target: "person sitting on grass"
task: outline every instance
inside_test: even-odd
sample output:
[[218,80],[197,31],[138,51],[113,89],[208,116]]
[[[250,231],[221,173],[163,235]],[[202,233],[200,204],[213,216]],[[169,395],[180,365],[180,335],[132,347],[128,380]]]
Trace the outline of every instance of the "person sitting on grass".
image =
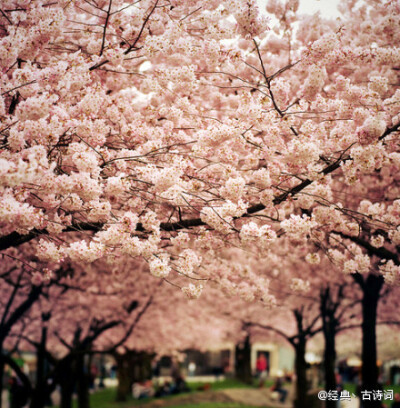
[[147,381],[138,382],[133,384],[132,391],[133,397],[136,399],[143,399],[152,397],[156,394],[155,393],[151,380],[145,380]]
[[278,393],[280,396],[279,402],[284,403],[286,399],[288,392],[287,390],[283,388],[283,380],[281,377],[277,377],[274,384],[271,388],[271,391]]
[[172,384],[168,381],[166,381],[161,385],[159,385],[156,389],[155,396],[156,398],[171,395]]
[[180,377],[174,378],[174,380],[171,391],[172,394],[177,394],[185,392],[189,392],[190,390],[183,376],[178,376]]

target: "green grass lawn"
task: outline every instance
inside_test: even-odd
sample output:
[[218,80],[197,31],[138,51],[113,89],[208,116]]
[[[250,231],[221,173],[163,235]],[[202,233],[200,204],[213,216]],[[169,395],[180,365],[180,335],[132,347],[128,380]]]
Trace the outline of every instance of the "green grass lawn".
[[[210,383],[210,389],[213,390],[220,390],[232,388],[252,388],[256,383],[253,385],[246,384],[236,379],[232,378],[228,378],[223,380],[208,383],[209,385]],[[188,387],[192,390],[196,390],[200,387],[205,385],[206,383],[204,382],[187,382]],[[268,382],[266,382],[266,386],[268,386]],[[271,384],[272,386],[272,382],[271,380]]]
[[[95,392],[90,396],[91,408],[131,408],[154,400],[154,398],[139,401],[131,397],[125,402],[115,402],[116,390],[115,388],[107,388]],[[210,403],[205,403],[177,405],[173,408],[254,408],[250,406],[236,403]],[[252,385],[245,384],[235,379],[227,379],[211,383],[210,384],[210,389],[214,391],[232,388],[250,388],[254,386]],[[195,391],[206,384],[203,382],[188,382],[188,386],[193,391]],[[164,400],[176,398],[178,395],[173,395],[160,398]],[[73,408],[77,408],[77,403],[75,399],[73,402]],[[268,381],[265,386],[270,386]],[[178,394],[180,396],[186,394]]]
[[253,408],[255,407],[236,403],[198,403],[200,404],[191,405],[193,404],[178,405],[173,408]]
[[[116,390],[115,388],[109,388],[97,391],[91,395],[91,408],[132,408],[139,405],[145,405],[145,403],[155,399],[139,400],[141,401],[136,400],[131,397],[125,402],[119,403],[115,402]],[[183,404],[174,406],[174,408],[253,408],[253,407],[237,403],[225,403],[217,402],[215,403],[207,402],[192,404]],[[215,391],[232,388],[249,388],[253,387],[257,384],[256,382],[252,385],[245,384],[235,379],[227,379],[211,383],[210,384],[210,389]],[[196,391],[206,383],[194,382],[187,384],[191,390]],[[345,389],[352,393],[356,394],[356,385],[348,383],[349,384],[345,384]],[[392,388],[394,393],[400,393],[400,385],[384,386],[384,388],[391,390]],[[161,399],[166,400],[173,399],[177,397],[175,394],[171,396],[164,397]],[[266,381],[265,387],[269,388],[272,385],[272,381]],[[384,403],[387,407],[391,407],[392,401],[384,401]],[[77,408],[77,404],[75,400],[72,408]]]

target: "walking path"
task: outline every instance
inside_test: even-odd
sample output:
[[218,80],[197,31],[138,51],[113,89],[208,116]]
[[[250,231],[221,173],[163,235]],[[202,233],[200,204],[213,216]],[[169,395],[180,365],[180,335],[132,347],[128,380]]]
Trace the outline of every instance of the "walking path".
[[266,389],[252,389],[229,389],[214,391],[208,391],[189,393],[191,394],[179,395],[170,399],[165,399],[155,400],[147,403],[145,402],[137,407],[144,408],[151,408],[172,407],[187,404],[196,404],[209,402],[230,403],[239,403],[256,407],[281,408],[293,408],[291,403],[282,404],[271,400],[270,395],[270,391]]
[[[271,399],[271,392],[267,389],[256,389],[238,388],[236,389],[229,389],[214,391],[195,392],[190,394],[180,395],[170,399],[162,399],[146,402],[134,408],[155,408],[174,407],[186,404],[197,404],[209,402],[230,403],[238,403],[256,407],[281,408],[292,408],[293,404],[291,400],[283,404]],[[341,401],[340,408],[358,408],[359,406],[358,398],[353,398],[349,401]]]
[[271,399],[271,394],[270,390],[266,389],[227,389],[222,391],[226,395],[231,398],[233,402],[245,404],[256,407],[273,407],[288,408],[292,408],[292,404],[290,401],[285,403],[280,403]]

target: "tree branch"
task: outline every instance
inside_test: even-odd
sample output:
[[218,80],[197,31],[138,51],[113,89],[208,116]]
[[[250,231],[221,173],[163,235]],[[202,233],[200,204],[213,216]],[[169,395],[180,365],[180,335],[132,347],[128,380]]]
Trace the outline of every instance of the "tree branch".
[[[145,27],[158,4],[159,0],[156,0],[156,1],[152,9],[145,19],[140,30],[140,31],[133,44],[129,46],[129,48],[124,52],[124,56],[130,53],[135,47],[141,36],[143,32]],[[110,61],[106,59],[94,65],[89,68],[89,71],[92,71],[98,68],[99,68],[109,62]]]
[[[39,235],[48,234],[47,230],[35,230],[24,235],[14,232],[0,238],[0,250],[18,246],[33,239]],[[199,218],[181,220],[178,222],[161,223],[160,227],[162,231],[177,231],[183,229],[208,225]],[[273,204],[278,205],[297,194],[313,183],[311,179],[305,179],[300,183],[287,191],[274,198]],[[98,231],[102,228],[103,224],[99,223],[76,223],[66,228],[63,232],[80,231]],[[323,169],[319,174],[327,175],[340,168],[341,164],[350,159],[350,156],[341,156],[334,162]],[[266,208],[261,202],[248,208],[246,212],[242,217],[246,217],[264,210]],[[382,138],[399,129],[400,125],[400,121],[391,128],[388,128],[381,137]],[[142,232],[146,232],[140,222],[137,227],[137,231]]]
[[361,323],[357,324],[353,324],[345,326],[339,326],[336,331],[336,333],[338,333],[342,331],[348,330],[350,329],[359,328],[361,327]]
[[125,342],[129,337],[141,319],[141,318],[152,303],[153,299],[153,296],[150,296],[146,303],[142,309],[135,318],[133,322],[129,327],[127,331],[123,337],[115,344],[109,349],[107,349],[106,354],[110,354],[117,350],[117,348],[124,344]]
[[346,239],[348,239],[362,247],[368,251],[369,255],[374,255],[382,259],[392,260],[396,265],[400,265],[400,261],[398,255],[384,247],[377,248],[373,246],[367,241],[359,237],[355,237],[347,235],[343,233],[334,231],[335,234],[337,234]]
[[29,310],[32,305],[39,297],[41,293],[42,289],[40,286],[33,286],[27,298],[11,313],[10,317],[1,327],[0,340],[0,344],[2,343],[8,334],[14,324],[22,317],[25,312]]
[[295,344],[295,338],[298,336],[290,336],[282,331],[272,326],[259,324],[259,323],[248,322],[247,324],[254,327],[258,327],[267,330],[272,331],[276,333],[287,340],[288,342],[294,346]]
[[82,346],[84,350],[85,349],[91,344],[104,332],[112,328],[121,324],[123,322],[120,320],[114,320],[104,324],[103,325],[92,330],[92,334],[90,336],[89,334],[85,337],[81,343]]
[[105,20],[103,32],[101,48],[100,51],[99,55],[100,57],[103,53],[104,48],[105,44],[106,34],[108,22],[109,21],[112,4],[112,0],[109,0],[109,5],[106,18]]

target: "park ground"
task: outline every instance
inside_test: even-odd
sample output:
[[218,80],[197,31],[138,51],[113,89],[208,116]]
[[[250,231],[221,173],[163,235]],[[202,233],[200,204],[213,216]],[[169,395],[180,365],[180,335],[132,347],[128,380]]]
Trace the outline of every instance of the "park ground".
[[210,384],[210,389],[206,391],[197,391],[198,388],[204,385],[203,383],[188,383],[192,391],[187,393],[154,399],[138,400],[131,399],[122,403],[115,403],[115,389],[111,388],[100,390],[91,394],[91,406],[97,408],[161,408],[165,407],[184,408],[247,408],[262,407],[273,408],[277,407],[284,408],[291,408],[291,403],[285,404],[276,403],[271,400],[271,393],[268,388],[272,385],[272,381],[267,383],[265,388],[261,389],[247,385],[232,379],[228,379]]
[[[232,379],[227,379],[210,384],[210,389],[206,391],[197,391],[198,387],[202,385],[201,383],[190,383],[191,392],[177,395],[154,399],[139,400],[130,399],[126,402],[118,403],[115,402],[115,389],[111,388],[95,391],[91,396],[91,406],[94,408],[182,408],[254,408],[258,407],[271,408],[290,408],[293,406],[292,401],[293,392],[289,392],[289,397],[286,403],[282,404],[272,399],[270,389],[272,381],[266,383],[265,387],[261,389],[255,386],[247,385]],[[349,402],[342,402],[341,408],[355,408],[359,406],[358,399],[353,399]],[[349,384],[349,391],[354,392],[353,387]],[[286,388],[290,389],[291,385],[287,383]],[[77,408],[76,404],[73,408]]]
[[[97,390],[91,394],[91,407],[96,408],[211,408],[254,408],[258,407],[269,408],[292,408],[293,404],[293,392],[291,389],[291,384],[284,385],[289,391],[288,401],[284,405],[272,399],[270,388],[273,381],[267,381],[264,388],[260,388],[255,385],[247,385],[233,379],[227,379],[210,384],[210,389],[206,391],[197,391],[205,383],[189,382],[191,392],[160,398],[152,398],[144,400],[136,400],[132,397],[125,402],[115,402],[116,389],[113,387]],[[359,400],[353,397],[351,401],[341,401],[341,408],[359,408]],[[344,387],[351,393],[355,392],[355,384],[348,384]],[[395,393],[400,391],[400,385],[384,387],[389,389],[393,389]],[[385,402],[386,407],[390,408],[391,402]],[[72,408],[77,408],[76,400]],[[57,404],[51,408],[59,408]]]

